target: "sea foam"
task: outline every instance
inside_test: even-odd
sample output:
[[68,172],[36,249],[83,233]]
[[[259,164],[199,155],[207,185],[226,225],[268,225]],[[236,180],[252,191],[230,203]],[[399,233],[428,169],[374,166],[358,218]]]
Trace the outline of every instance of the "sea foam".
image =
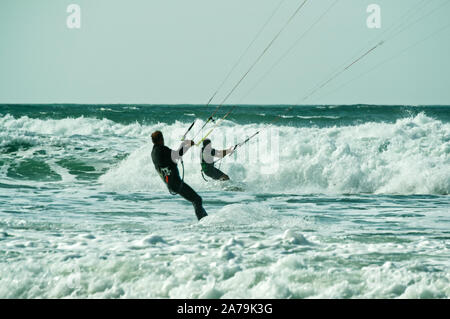
[[[425,194],[448,194],[450,190],[450,125],[420,114],[415,117],[402,119],[394,123],[367,123],[355,126],[324,128],[309,128],[277,127],[280,137],[279,153],[266,153],[272,159],[265,159],[265,163],[270,162],[277,164],[275,168],[262,170],[260,165],[247,163],[238,157],[225,159],[220,168],[234,180],[245,182],[246,190],[272,192],[329,193]],[[100,180],[107,188],[129,190],[150,190],[161,189],[162,183],[154,170],[150,157],[151,145],[147,144],[133,151],[130,156],[102,176]],[[201,175],[197,154],[188,156],[184,163],[185,181],[200,189],[208,189],[212,184],[205,183]],[[243,125],[236,125],[232,127],[235,135],[243,136],[254,127]],[[224,137],[219,129],[215,136],[220,142]],[[267,142],[262,140],[261,144],[265,147]],[[170,147],[176,142],[169,143]]]
[[[260,131],[258,136],[216,165],[235,181],[244,183],[246,191],[314,193],[430,194],[450,194],[450,125],[420,113],[415,116],[399,119],[394,123],[370,122],[358,125],[334,127],[300,127],[280,126],[268,127],[261,124],[237,124],[227,120],[210,135],[215,148],[222,149],[240,142],[255,132]],[[109,120],[92,118],[34,119],[25,116],[18,118],[7,115],[0,118],[0,146],[3,150],[19,148],[28,148],[41,144],[69,145],[78,136],[85,136],[95,140],[102,139],[102,147],[120,147],[129,154],[125,159],[112,165],[99,179],[106,189],[121,191],[150,191],[161,190],[163,184],[156,173],[151,160],[152,145],[149,137],[154,130],[162,130],[168,146],[174,149],[180,145],[179,137],[186,131],[186,123],[178,122],[168,125],[161,123],[146,125],[135,123],[124,125]],[[200,148],[195,147],[184,156],[184,180],[199,190],[215,190],[218,183],[205,183],[200,173]],[[195,131],[204,123],[200,120],[193,131],[197,141],[204,133]]]

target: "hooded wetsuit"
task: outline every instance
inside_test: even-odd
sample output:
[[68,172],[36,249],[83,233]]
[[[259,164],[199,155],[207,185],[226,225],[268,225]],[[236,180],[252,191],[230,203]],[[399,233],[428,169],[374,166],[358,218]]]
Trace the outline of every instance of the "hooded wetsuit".
[[179,156],[183,156],[183,149],[179,150],[179,154],[165,146],[158,145],[154,145],[152,152],[152,160],[157,171],[165,183],[171,193],[175,193],[180,195],[184,198],[192,203],[194,207],[196,216],[197,216],[198,220],[208,215],[207,214],[202,205],[202,198],[187,184],[182,181],[179,174],[179,171],[176,164],[172,159],[172,154],[175,154],[175,157]]

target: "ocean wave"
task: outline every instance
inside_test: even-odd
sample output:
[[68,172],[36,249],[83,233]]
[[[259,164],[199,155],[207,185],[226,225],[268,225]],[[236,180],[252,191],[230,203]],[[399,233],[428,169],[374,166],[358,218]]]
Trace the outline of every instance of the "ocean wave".
[[119,124],[107,119],[88,118],[84,117],[57,119],[36,119],[25,116],[16,118],[8,114],[0,118],[0,129],[12,132],[23,132],[59,136],[87,135],[90,136],[132,136],[148,134],[148,127],[135,123],[127,125]]
[[[244,156],[238,154],[252,151],[252,147],[267,148],[269,142],[263,138],[256,142],[249,143],[247,149],[240,149],[235,158],[227,158],[220,167],[234,180],[244,182],[247,191],[317,193],[367,193],[390,194],[450,194],[450,184],[449,156],[450,150],[450,125],[431,118],[422,113],[417,116],[398,120],[394,123],[367,123],[355,126],[324,128],[310,128],[276,127],[279,138],[278,152],[266,153],[263,162],[250,164]],[[161,190],[164,186],[155,172],[150,157],[151,148],[150,144],[136,150],[127,158],[119,163],[99,179],[105,187],[117,190]],[[185,170],[185,181],[200,190],[209,190],[218,186],[214,183],[205,183],[201,176],[197,151],[191,153],[184,162]],[[227,135],[243,138],[260,127],[253,125],[233,125],[215,133],[214,138],[219,147],[225,144],[219,143],[227,139]],[[174,146],[169,141],[168,146]],[[183,128],[177,130],[182,133]]]
[[[417,115],[400,119],[393,123],[370,122],[357,125],[321,128],[316,127],[268,126],[263,124],[238,124],[226,120],[209,135],[217,149],[235,145],[259,130],[259,135],[223,161],[220,168],[235,181],[242,182],[245,190],[259,192],[336,193],[425,194],[450,194],[450,125],[421,113]],[[3,153],[13,153],[18,150],[26,150],[40,144],[55,145],[66,150],[65,156],[78,163],[76,156],[84,156],[72,144],[78,142],[82,149],[106,150],[121,147],[120,151],[131,154],[108,169],[99,179],[105,188],[121,191],[157,191],[165,189],[153,167],[150,155],[152,146],[150,140],[151,133],[156,130],[163,130],[168,147],[176,148],[187,127],[187,123],[177,122],[172,124],[158,123],[153,125],[133,124],[119,124],[110,120],[93,118],[35,119],[24,116],[19,118],[7,115],[0,117],[0,148]],[[199,149],[195,148],[184,157],[185,181],[199,190],[216,190],[219,183],[206,183],[200,174]],[[92,163],[104,162],[109,165],[114,161],[104,159],[116,153],[93,153],[88,154]],[[197,141],[210,130],[198,131],[204,122],[199,120],[188,137]],[[56,166],[49,151],[46,163],[51,167]],[[42,151],[38,161],[43,161],[46,155]]]
[[331,119],[333,120],[341,118],[338,116],[297,116],[297,118],[302,119]]

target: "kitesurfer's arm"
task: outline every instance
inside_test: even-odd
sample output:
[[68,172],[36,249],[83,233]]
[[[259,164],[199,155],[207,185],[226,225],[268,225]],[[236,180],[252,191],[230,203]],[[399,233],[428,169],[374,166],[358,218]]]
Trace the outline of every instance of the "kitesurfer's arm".
[[235,149],[234,145],[233,147],[229,147],[231,148],[225,150],[217,151],[214,152],[214,156],[218,158],[222,158],[228,155],[233,153]]
[[177,151],[172,151],[173,162],[179,159],[184,155],[185,155],[188,150],[194,145],[195,145],[195,142],[191,140],[187,140],[183,141]]

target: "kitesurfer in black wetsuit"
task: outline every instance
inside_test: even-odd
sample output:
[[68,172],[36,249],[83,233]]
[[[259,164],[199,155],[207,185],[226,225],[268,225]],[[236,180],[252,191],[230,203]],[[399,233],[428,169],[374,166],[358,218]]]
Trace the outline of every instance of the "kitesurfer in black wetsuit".
[[164,145],[164,139],[163,135],[160,131],[156,131],[152,135],[153,148],[151,156],[156,169],[171,193],[180,195],[184,198],[192,203],[194,207],[196,216],[199,220],[207,216],[207,214],[202,205],[202,198],[187,184],[182,181],[180,177],[176,162],[185,154],[194,143],[193,141],[187,140],[182,143],[178,151],[174,151]]
[[224,173],[215,167],[214,166],[214,157],[221,158],[225,157],[225,156],[234,152],[234,147],[228,148],[230,149],[218,151],[212,148],[211,141],[210,139],[205,139],[203,142],[203,146],[201,152],[201,163],[202,173],[211,178],[217,180],[226,181],[230,179],[229,176]]

